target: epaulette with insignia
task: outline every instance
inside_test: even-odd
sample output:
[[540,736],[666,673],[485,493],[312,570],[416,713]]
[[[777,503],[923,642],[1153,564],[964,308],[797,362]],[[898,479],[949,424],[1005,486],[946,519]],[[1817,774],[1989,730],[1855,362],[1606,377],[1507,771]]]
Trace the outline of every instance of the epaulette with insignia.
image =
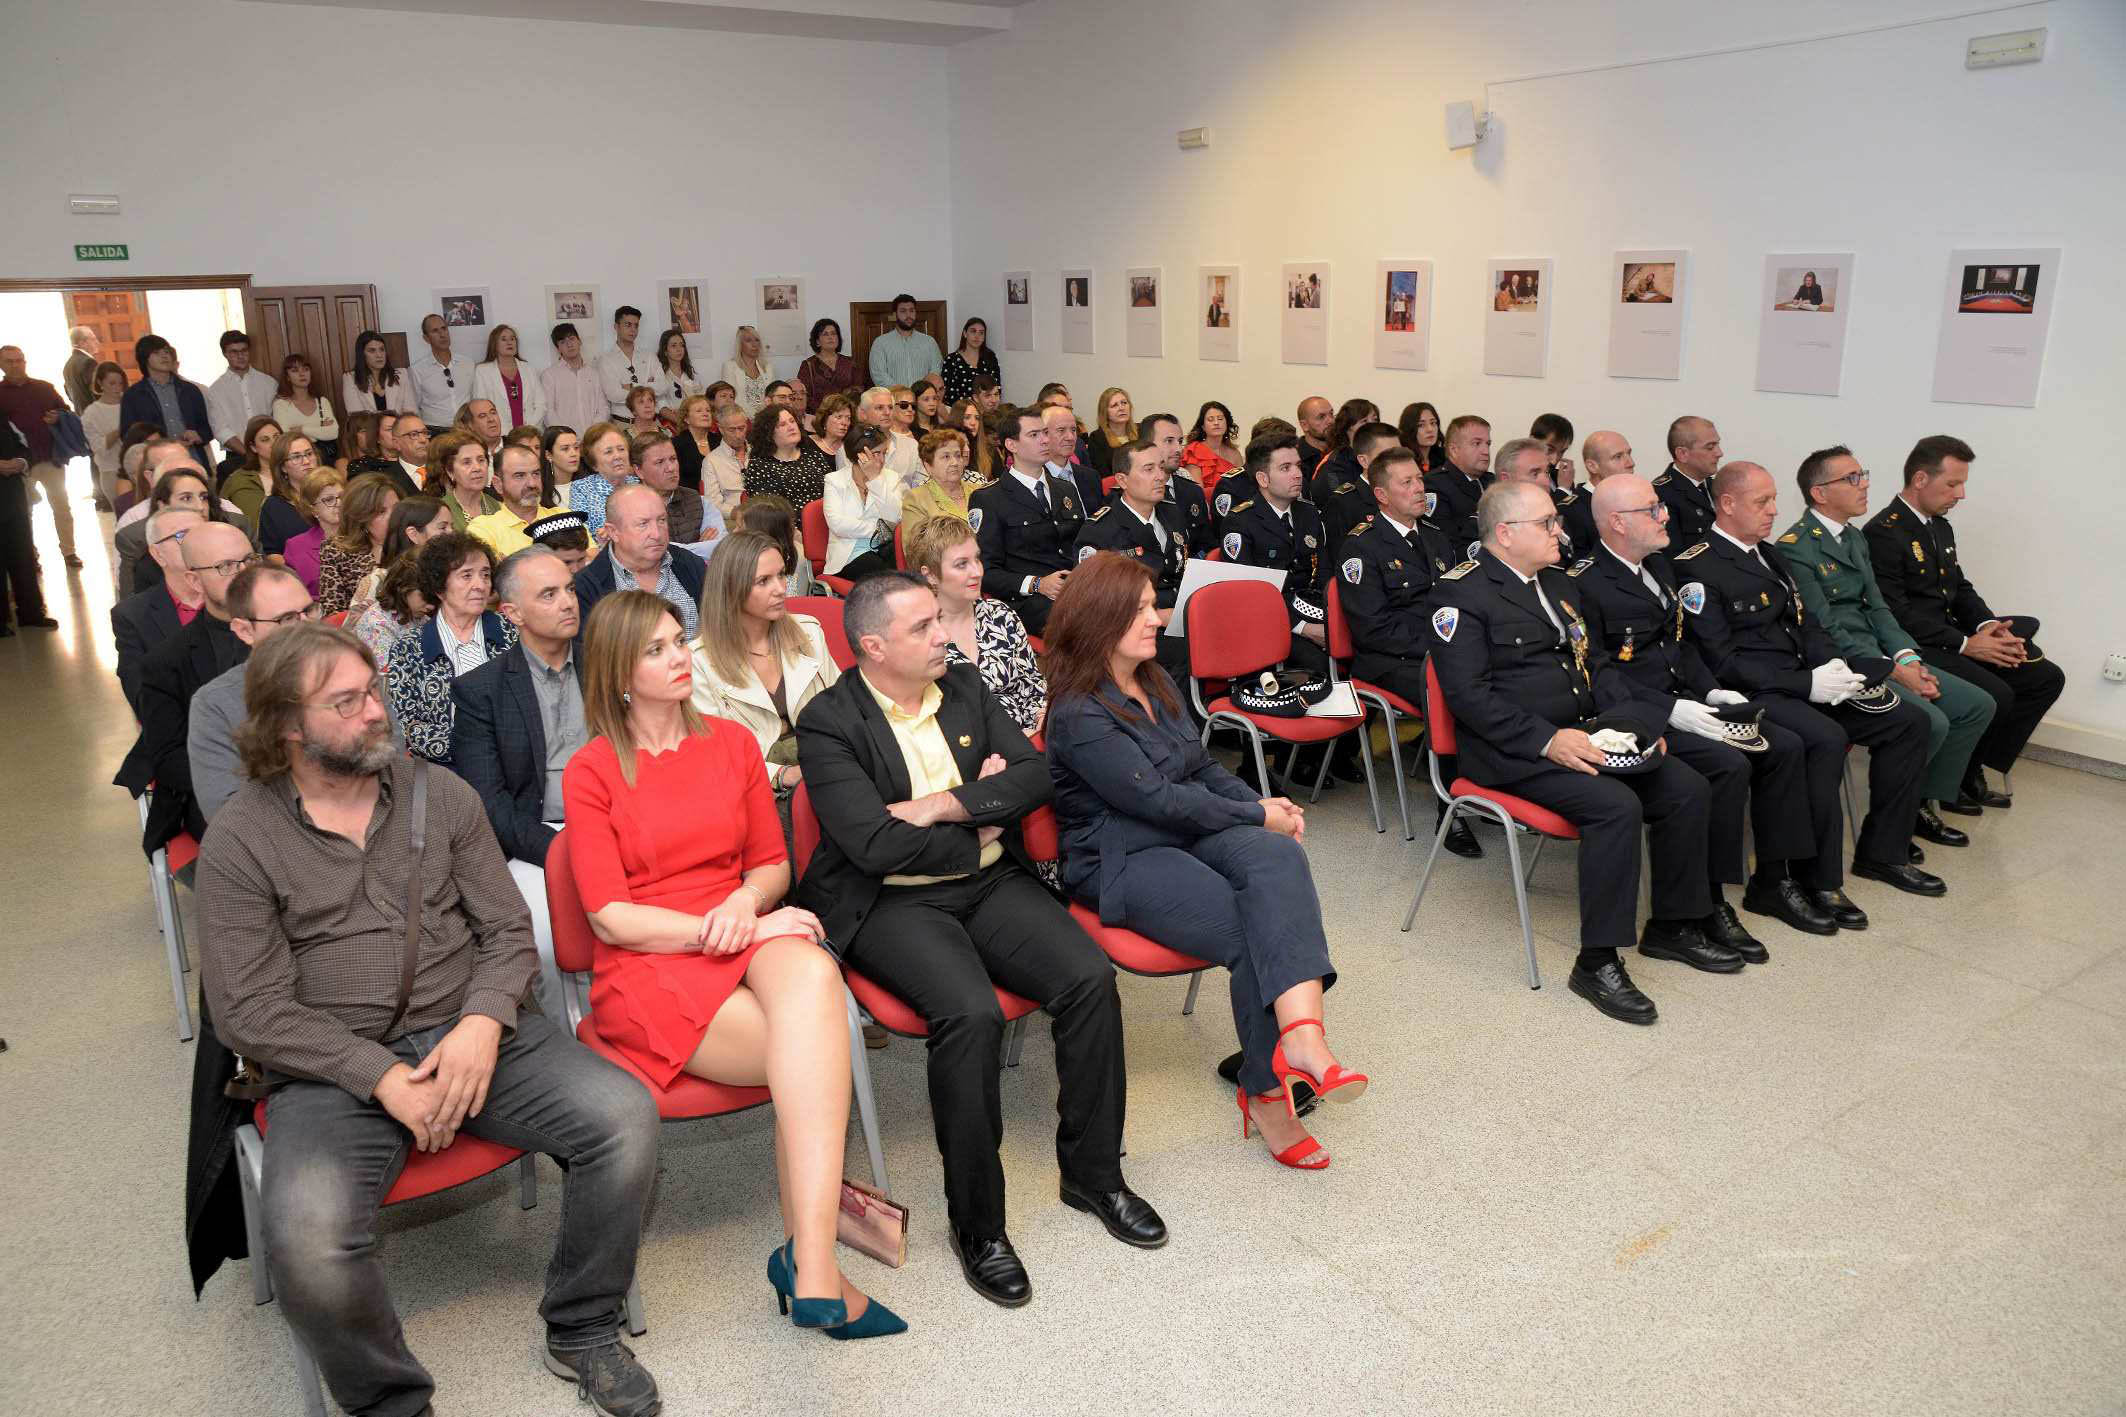
[[1886,523],[1893,524],[1901,520],[1901,510],[1895,507],[1889,510],[1884,519]]
[[1463,562],[1441,576],[1441,580],[1457,580],[1478,566],[1477,560],[1471,559]]
[[1568,576],[1577,577],[1583,572],[1594,564],[1593,558],[1589,557],[1576,561],[1567,572]]
[[1250,500],[1242,502],[1232,507],[1228,515],[1236,515],[1246,510],[1254,504],[1251,498]]
[[1350,481],[1346,481],[1336,487],[1333,491],[1332,495],[1342,495],[1353,490],[1357,484]]
[[1106,515],[1111,509],[1111,504],[1103,505],[1089,520],[1097,521]]
[[1577,492],[1570,489],[1564,489],[1561,494],[1557,504],[1561,506],[1573,504],[1577,499]]
[[1346,536],[1354,536],[1366,530],[1375,524],[1375,518],[1369,515],[1347,532]]
[[1794,544],[1798,542],[1798,533],[1790,532],[1783,535],[1778,539],[1781,544]]
[[1672,480],[1673,474],[1669,472],[1664,472],[1653,479],[1653,486],[1664,486]]
[[1695,557],[1708,549],[1709,543],[1700,542],[1674,557],[1673,560],[1687,560]]

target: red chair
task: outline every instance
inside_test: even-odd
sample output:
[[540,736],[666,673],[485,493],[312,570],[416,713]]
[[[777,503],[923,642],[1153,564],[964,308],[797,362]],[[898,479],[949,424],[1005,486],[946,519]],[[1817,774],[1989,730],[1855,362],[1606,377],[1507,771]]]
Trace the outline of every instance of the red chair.
[[[1191,699],[1204,721],[1203,742],[1220,726],[1237,727],[1247,735],[1260,782],[1268,781],[1262,745],[1265,736],[1297,746],[1328,743],[1346,734],[1365,731],[1366,715],[1285,718],[1242,711],[1227,694],[1204,701],[1204,679],[1253,682],[1258,674],[1281,663],[1289,650],[1289,624],[1282,596],[1265,581],[1227,581],[1202,588],[1188,605],[1188,640]],[[1317,800],[1328,770],[1328,754],[1325,750],[1310,800]],[[1375,793],[1371,754],[1362,758],[1370,795]],[[1377,794],[1373,798],[1377,830],[1380,826]],[[1288,767],[1285,784],[1289,792],[1293,780]]]
[[[1074,901],[1067,907],[1072,917],[1119,969],[1145,977],[1191,976],[1182,1011],[1183,1016],[1192,1015],[1204,970],[1214,967],[1213,962],[1182,954],[1124,927],[1103,925],[1096,910]],[[1025,819],[1021,831],[1028,854],[1035,862],[1054,861],[1060,857],[1059,827],[1052,806],[1046,804]]]
[[809,615],[820,623],[829,654],[841,672],[847,672],[855,666],[856,658],[848,643],[843,621],[843,601],[824,596],[805,596],[786,599],[787,613]]
[[[928,1038],[927,1024],[913,1008],[845,963],[842,970],[851,995],[870,1017],[889,1032],[912,1039]],[[809,792],[801,782],[791,801],[794,867],[796,874],[801,877],[821,839],[821,826],[809,802]],[[995,995],[1007,1023],[1002,1060],[1005,1066],[1017,1067],[1023,1045],[1023,1019],[1041,1008],[1038,1003],[996,986]],[[852,1043],[852,1058],[863,1053],[861,1037]]]
[[1104,495],[1112,495],[1119,483],[1119,477],[1111,475],[1103,478],[1101,482],[1101,489]]
[[[381,1200],[384,1207],[434,1194],[485,1177],[514,1164],[518,1169],[519,1203],[522,1209],[534,1209],[537,1199],[535,1157],[519,1149],[462,1133],[449,1146],[437,1152],[410,1151],[400,1175]],[[274,1298],[263,1229],[261,1200],[267,1109],[263,1101],[255,1107],[252,1122],[241,1125],[235,1133],[235,1161],[250,1257],[255,1305],[265,1305]],[[298,1383],[305,1417],[325,1417],[327,1409],[317,1368],[299,1338],[294,1344]],[[632,1285],[627,1296],[630,1315],[639,1311],[639,1294]]]
[[[1415,840],[1408,810],[1406,783],[1401,761],[1398,730],[1400,717],[1408,717],[1422,723],[1423,715],[1419,708],[1391,690],[1354,677],[1349,681],[1359,700],[1378,709],[1384,717],[1399,808],[1406,841]],[[1331,680],[1336,681],[1339,664],[1352,658],[1356,651],[1341,605],[1337,579],[1332,576],[1328,583],[1325,626]],[[1373,753],[1370,731],[1362,739],[1369,761]],[[1376,812],[1377,830],[1383,830]]]
[[[650,1092],[664,1121],[693,1120],[739,1113],[772,1101],[767,1087],[730,1086],[682,1074],[668,1087],[658,1086],[601,1036],[590,1011],[589,988],[597,943],[570,869],[569,832],[559,831],[549,849],[546,864],[546,886],[552,926],[551,955],[542,950],[541,968],[548,972],[549,989],[563,1000],[567,1025],[587,1048],[634,1076]],[[845,993],[845,1010],[850,1037],[852,1085],[875,1184],[882,1190],[888,1189],[871,1080],[856,1002]],[[631,1290],[629,1313],[630,1332],[641,1334],[646,1326],[639,1293]]]
[[[1494,820],[1504,829],[1519,916],[1524,938],[1531,990],[1541,988],[1526,889],[1547,840],[1577,841],[1581,834],[1573,824],[1549,809],[1512,794],[1478,785],[1466,777],[1457,777],[1450,786],[1441,782],[1439,758],[1457,752],[1455,723],[1442,693],[1433,661],[1427,657],[1426,672],[1430,772],[1435,792],[1448,804],[1402,929],[1409,932],[1448,831],[1464,812]],[[1518,837],[1522,830],[1536,834],[1539,840],[1523,871]]]
[[[191,865],[198,857],[199,843],[189,833],[182,833],[148,856],[148,868],[151,896],[156,908],[159,929],[164,938],[180,1041],[190,1041],[195,1033],[184,975],[191,970],[181,910],[176,894],[177,872]],[[143,834],[149,818],[149,795],[155,785],[151,784],[136,800]]]
[[336,627],[343,626],[349,612],[343,611],[335,612],[324,617],[324,622],[328,625]]
[[853,583],[845,578],[826,574],[824,569],[830,538],[824,514],[823,502],[816,500],[805,504],[802,510],[802,554],[810,561],[815,576],[837,594],[846,595]]
[[902,525],[896,521],[894,525],[893,536],[894,562],[897,569],[904,570],[908,569],[903,547]]

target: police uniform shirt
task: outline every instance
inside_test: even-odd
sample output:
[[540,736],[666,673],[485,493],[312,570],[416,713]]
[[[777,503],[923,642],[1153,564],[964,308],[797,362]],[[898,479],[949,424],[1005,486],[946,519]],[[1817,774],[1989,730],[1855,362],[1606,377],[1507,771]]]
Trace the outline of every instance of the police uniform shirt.
[[1612,667],[1672,709],[1675,698],[1702,700],[1718,685],[1694,644],[1684,636],[1685,610],[1679,598],[1674,571],[1656,554],[1635,567],[1604,543],[1570,569],[1568,576],[1580,590],[1582,614],[1596,643],[1609,658]]
[[1496,480],[1488,473],[1475,477],[1468,476],[1451,464],[1425,476],[1425,485],[1428,496],[1428,518],[1443,530],[1454,545],[1463,548],[1466,558],[1475,559],[1479,549],[1477,509],[1481,494]]
[[993,482],[976,490],[969,498],[969,516],[984,563],[983,592],[993,598],[1015,600],[1029,593],[1031,582],[1075,564],[1072,549],[1083,518],[1076,487],[1068,480],[1045,475],[1030,479],[1013,467]]
[[1660,499],[1669,509],[1671,546],[1686,547],[1704,541],[1712,534],[1716,511],[1709,486],[1695,482],[1671,463],[1663,473],[1655,478],[1653,484]]
[[1159,608],[1172,608],[1188,556],[1184,524],[1180,510],[1164,502],[1155,505],[1150,521],[1140,516],[1119,496],[1083,523],[1076,538],[1075,559],[1080,563],[1099,551],[1111,551],[1130,556],[1154,574],[1156,603]]
[[1443,532],[1425,522],[1405,528],[1382,512],[1359,524],[1343,542],[1336,571],[1339,598],[1355,647],[1361,655],[1380,655],[1415,662],[1427,652],[1426,616],[1430,595],[1436,580],[1458,562]]
[[1828,633],[1806,610],[1782,559],[1761,543],[1750,548],[1715,526],[1710,538],[1677,554],[1673,566],[1687,634],[1720,684],[1749,693],[1775,691],[1806,700],[1811,687],[1811,669],[1839,656]]
[[1287,571],[1283,594],[1296,623],[1321,623],[1324,574],[1328,561],[1324,523],[1317,508],[1302,499],[1293,501],[1283,516],[1265,499],[1254,499],[1235,505],[1223,524],[1221,548],[1226,560]]
[[[1314,499],[1322,512],[1329,547],[1335,560],[1343,559],[1342,546],[1356,527],[1374,515],[1378,505],[1372,486],[1361,472],[1323,489],[1323,495]],[[1449,557],[1450,566],[1461,558]]]
[[1210,508],[1213,525],[1222,536],[1224,520],[1241,505],[1257,496],[1254,478],[1241,469],[1235,469],[1220,479],[1210,493]]
[[1878,586],[1893,618],[1924,647],[1960,653],[1967,637],[1999,619],[1964,574],[1959,563],[1954,531],[1946,517],[1926,517],[1899,496],[1865,525],[1865,533]]
[[[1164,504],[1173,507],[1181,516],[1188,556],[1201,556],[1218,543],[1212,524],[1206,494],[1198,483],[1177,474],[1168,474]],[[1109,501],[1120,500],[1120,487]]]

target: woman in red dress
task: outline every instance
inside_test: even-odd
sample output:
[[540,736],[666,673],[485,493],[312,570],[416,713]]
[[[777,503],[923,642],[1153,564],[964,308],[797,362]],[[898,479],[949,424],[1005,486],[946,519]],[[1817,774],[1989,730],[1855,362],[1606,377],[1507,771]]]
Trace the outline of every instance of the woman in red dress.
[[841,1279],[834,1254],[851,1083],[841,979],[814,914],[780,904],[792,875],[758,745],[744,727],[693,710],[691,655],[682,627],[660,596],[627,590],[601,599],[588,620],[583,653],[583,702],[591,741],[570,760],[562,780],[573,873],[598,943],[590,1001],[601,1033],[642,1074],[667,1087],[683,1072],[729,1086],[768,1086],[774,1102],[776,1158],[786,1241],[769,1259],[769,1276],[795,1323],[842,1339],[905,1331],[906,1323]]

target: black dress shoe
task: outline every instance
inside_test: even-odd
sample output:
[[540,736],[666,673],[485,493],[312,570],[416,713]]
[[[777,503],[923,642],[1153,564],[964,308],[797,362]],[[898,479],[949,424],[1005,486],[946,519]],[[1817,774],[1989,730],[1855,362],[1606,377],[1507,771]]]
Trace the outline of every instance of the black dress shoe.
[[55,629],[59,628],[59,622],[48,615],[33,616],[25,617],[18,614],[17,619],[18,626],[22,628]]
[[1168,1241],[1168,1232],[1163,1220],[1149,1204],[1126,1187],[1110,1192],[1088,1192],[1065,1179],[1060,1182],[1059,1192],[1061,1200],[1070,1207],[1094,1215],[1113,1237],[1137,1248],[1152,1249],[1163,1247]]
[[[1302,1117],[1312,1112],[1319,1102],[1319,1097],[1309,1083],[1300,1078],[1293,1078],[1293,1097],[1297,1114]],[[1217,1066],[1217,1074],[1227,1086],[1238,1087],[1243,1054],[1237,1051],[1223,1059]]]
[[2012,806],[2012,798],[2009,794],[1991,789],[1988,785],[1982,768],[1974,765],[1968,769],[1959,794],[1959,804],[1967,800],[1985,808],[2005,809]]
[[1984,806],[1981,802],[1960,792],[1956,799],[1942,799],[1938,804],[1939,810],[1965,816],[1978,816],[1983,815]]
[[1778,919],[1795,930],[1821,936],[1835,935],[1838,928],[1835,915],[1826,910],[1790,877],[1781,877],[1774,881],[1752,879],[1746,887],[1743,902],[1744,908],[1752,912]]
[[1924,840],[1938,845],[1960,848],[1969,845],[1968,835],[1943,823],[1931,803],[1923,802],[1919,810],[1913,834]]
[[1841,890],[1808,891],[1808,896],[1817,907],[1830,916],[1838,928],[1848,930],[1865,930],[1868,926],[1868,916]]
[[14,637],[17,633],[12,624],[4,622],[0,622],[0,638],[9,637]]
[[1733,950],[1711,942],[1702,933],[1696,923],[1670,924],[1650,920],[1642,933],[1639,952],[1648,957],[1682,962],[1702,971],[1725,974],[1739,972],[1745,967],[1742,957]]
[[1921,847],[1915,842],[1908,842],[1907,857],[1909,864],[1916,866],[1923,865],[1925,861],[1925,856]]
[[1912,894],[1938,898],[1946,894],[1946,884],[1941,878],[1908,865],[1887,865],[1856,859],[1851,867],[1854,875],[1888,884]]
[[1458,817],[1447,833],[1443,845],[1449,852],[1465,859],[1480,859],[1483,854],[1482,848],[1474,836],[1466,817]]
[[969,1285],[984,1298],[1003,1307],[1018,1307],[1028,1303],[1032,1293],[1030,1279],[1008,1238],[1002,1235],[986,1239],[972,1239],[951,1228],[949,1235],[951,1245]]
[[1749,934],[1731,905],[1723,901],[1716,904],[1714,911],[1698,923],[1701,932],[1710,943],[1726,948],[1748,963],[1767,963],[1770,957],[1765,946]]
[[1656,1021],[1657,1013],[1654,1003],[1636,988],[1620,962],[1611,961],[1590,970],[1575,962],[1568,981],[1569,989],[1589,1002],[1602,1013],[1618,1020],[1637,1025],[1650,1025]]

